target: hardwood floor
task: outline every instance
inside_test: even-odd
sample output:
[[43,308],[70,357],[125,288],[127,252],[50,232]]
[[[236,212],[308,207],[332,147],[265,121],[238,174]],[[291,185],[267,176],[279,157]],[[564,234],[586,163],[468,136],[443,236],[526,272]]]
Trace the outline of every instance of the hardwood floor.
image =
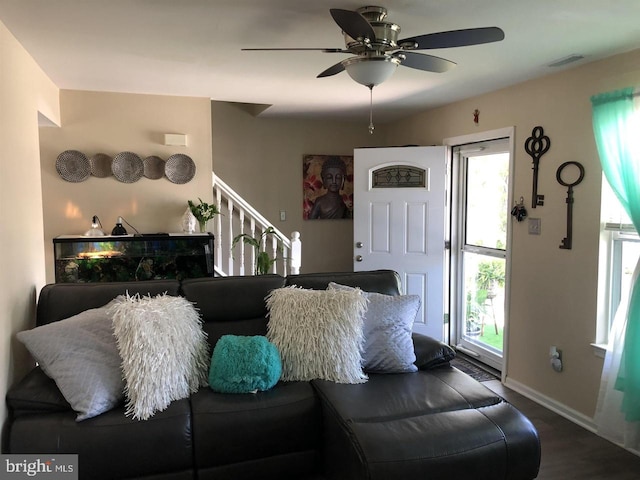
[[594,434],[502,385],[499,380],[483,382],[484,384],[510,402],[530,419],[537,429],[541,440],[541,463],[538,480],[584,480],[588,479],[619,480],[640,480],[640,457],[633,454]]

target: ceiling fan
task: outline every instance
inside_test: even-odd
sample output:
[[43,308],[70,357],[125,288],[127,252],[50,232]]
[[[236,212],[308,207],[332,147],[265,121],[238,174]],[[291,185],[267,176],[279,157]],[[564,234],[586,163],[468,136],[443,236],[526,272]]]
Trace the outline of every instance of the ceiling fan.
[[297,50],[320,51],[327,53],[342,53],[355,55],[330,67],[319,74],[318,78],[333,76],[345,70],[354,81],[370,88],[370,114],[369,133],[373,134],[373,87],[387,80],[400,65],[428,72],[442,73],[456,66],[455,62],[435,56],[414,52],[414,50],[424,50],[476,45],[504,40],[504,32],[498,27],[476,28],[439,32],[397,40],[401,29],[397,24],[385,21],[387,9],[377,6],[365,6],[354,11],[341,9],[330,9],[330,13],[334,20],[343,31],[346,48],[246,48],[241,50],[250,51],[293,51]]
[[343,32],[345,40],[345,48],[247,48],[242,50],[251,51],[278,51],[313,50],[328,53],[343,53],[355,55],[330,67],[319,74],[318,78],[332,76],[346,70],[353,80],[372,89],[390,77],[399,65],[430,72],[442,73],[456,66],[455,62],[431,55],[417,53],[413,50],[424,50],[476,45],[504,40],[504,33],[499,27],[489,27],[447,31],[416,36],[398,40],[401,28],[397,24],[385,21],[387,9],[377,6],[365,6],[354,11],[341,9],[330,9],[330,14]]

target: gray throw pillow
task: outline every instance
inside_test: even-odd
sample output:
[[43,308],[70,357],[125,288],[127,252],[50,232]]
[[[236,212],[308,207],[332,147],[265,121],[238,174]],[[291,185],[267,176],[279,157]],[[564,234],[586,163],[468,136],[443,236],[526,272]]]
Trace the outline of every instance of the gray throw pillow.
[[121,372],[121,362],[112,328],[112,319],[107,313],[107,306],[99,308],[87,310],[70,318],[18,333],[17,338],[24,344],[46,374],[53,379],[64,397],[78,414],[75,420],[80,421],[96,416],[117,406],[124,398],[124,384]]
[[[412,337],[412,327],[421,304],[420,296],[414,295],[399,295],[395,296],[369,292],[362,292],[369,302],[365,313],[363,330],[364,338],[363,367],[366,372],[377,373],[393,373],[414,372],[418,369],[414,363],[416,359]],[[331,282],[328,288],[339,290],[354,290],[354,288]]]

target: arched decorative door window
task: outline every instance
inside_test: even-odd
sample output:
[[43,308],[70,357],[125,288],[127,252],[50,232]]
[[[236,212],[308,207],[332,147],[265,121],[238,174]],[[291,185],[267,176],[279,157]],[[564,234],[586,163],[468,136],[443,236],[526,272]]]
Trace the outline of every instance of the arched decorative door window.
[[372,188],[424,188],[426,184],[427,171],[421,168],[407,165],[395,165],[380,168],[372,172]]

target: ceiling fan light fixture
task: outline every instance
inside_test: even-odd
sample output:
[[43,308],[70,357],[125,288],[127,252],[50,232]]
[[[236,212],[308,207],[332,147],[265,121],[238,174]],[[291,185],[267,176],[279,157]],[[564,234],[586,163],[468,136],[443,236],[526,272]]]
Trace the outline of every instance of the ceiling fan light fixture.
[[379,56],[356,57],[352,57],[341,62],[347,72],[352,79],[358,83],[371,88],[382,83],[393,75],[402,60],[389,55],[377,55]]

